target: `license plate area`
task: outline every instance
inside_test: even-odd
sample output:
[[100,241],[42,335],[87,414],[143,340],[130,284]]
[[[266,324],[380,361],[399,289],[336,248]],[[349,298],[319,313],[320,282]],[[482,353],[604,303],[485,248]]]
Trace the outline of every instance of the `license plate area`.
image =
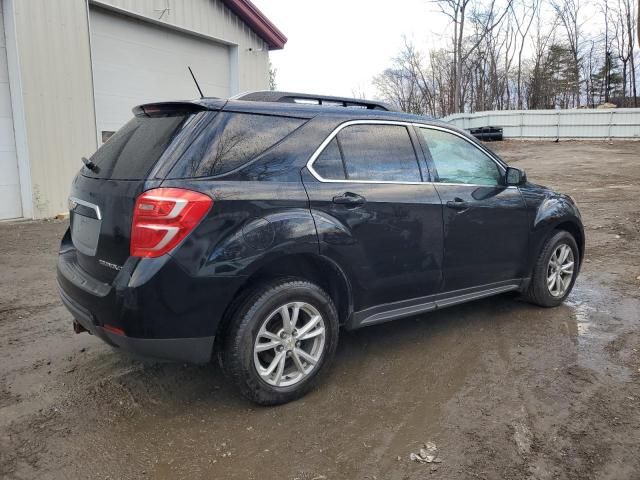
[[89,256],[95,256],[97,251],[101,225],[101,220],[97,218],[93,218],[79,214],[72,210],[70,213],[71,239],[76,249],[83,254]]

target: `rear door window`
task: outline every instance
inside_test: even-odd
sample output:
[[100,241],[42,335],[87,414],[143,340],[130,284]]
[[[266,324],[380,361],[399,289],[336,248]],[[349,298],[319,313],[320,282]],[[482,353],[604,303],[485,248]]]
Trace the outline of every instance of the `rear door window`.
[[206,128],[187,150],[170,174],[170,178],[189,178],[214,176],[227,173],[248,163],[281,141],[303,124],[306,120],[294,118],[242,113],[221,112],[215,118],[210,126]]
[[352,180],[418,182],[422,180],[417,158],[407,127],[399,125],[364,124],[349,126],[340,131],[337,136],[342,152],[346,169],[347,179]]
[[346,180],[346,171],[338,143],[335,137],[325,148],[317,158],[313,164],[313,168],[323,179],[338,180]]
[[98,168],[93,170],[83,167],[82,174],[89,177],[109,179],[144,179],[188,121],[192,114],[177,114],[159,117],[135,117],[109,138],[107,142],[98,149],[90,159]]

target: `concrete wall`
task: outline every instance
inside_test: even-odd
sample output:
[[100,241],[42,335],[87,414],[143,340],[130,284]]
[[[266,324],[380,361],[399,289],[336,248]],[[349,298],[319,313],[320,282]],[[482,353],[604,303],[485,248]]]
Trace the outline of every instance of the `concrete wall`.
[[67,210],[67,196],[71,180],[81,165],[81,156],[91,154],[96,148],[96,137],[91,65],[88,37],[87,7],[84,0],[59,1],[43,0],[7,0],[5,4],[5,22],[12,30],[6,29],[15,134],[21,172],[21,188],[23,192],[23,216],[37,218],[48,217]]
[[97,143],[88,15],[89,3],[229,44],[237,67],[231,72],[233,89],[242,91],[268,88],[268,46],[246,24],[217,0],[3,0],[11,95],[24,217],[43,218],[67,211],[67,199],[70,183],[81,164],[81,157],[90,155],[97,149]]
[[477,112],[472,114],[456,114],[443,118],[443,120],[465,129],[487,126],[503,127],[504,138],[543,139],[607,139],[611,138],[628,139],[640,139],[640,108],[627,108],[625,109],[586,109],[564,110],[534,110]]

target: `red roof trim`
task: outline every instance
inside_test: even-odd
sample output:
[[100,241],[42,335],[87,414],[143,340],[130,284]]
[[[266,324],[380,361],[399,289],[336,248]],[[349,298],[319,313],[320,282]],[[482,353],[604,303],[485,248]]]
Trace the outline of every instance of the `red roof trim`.
[[275,50],[282,49],[287,41],[287,37],[250,1],[248,0],[223,0],[227,7],[231,10],[254,30],[269,46],[269,50]]

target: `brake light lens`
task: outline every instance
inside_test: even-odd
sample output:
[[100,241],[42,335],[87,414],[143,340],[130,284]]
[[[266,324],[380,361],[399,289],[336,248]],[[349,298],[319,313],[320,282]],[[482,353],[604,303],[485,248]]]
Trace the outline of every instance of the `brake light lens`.
[[136,200],[133,217],[130,248],[130,255],[140,257],[158,257],[167,253],[182,241],[194,228],[198,224],[211,208],[213,201],[209,196],[194,191],[176,188],[156,188],[142,193]]

